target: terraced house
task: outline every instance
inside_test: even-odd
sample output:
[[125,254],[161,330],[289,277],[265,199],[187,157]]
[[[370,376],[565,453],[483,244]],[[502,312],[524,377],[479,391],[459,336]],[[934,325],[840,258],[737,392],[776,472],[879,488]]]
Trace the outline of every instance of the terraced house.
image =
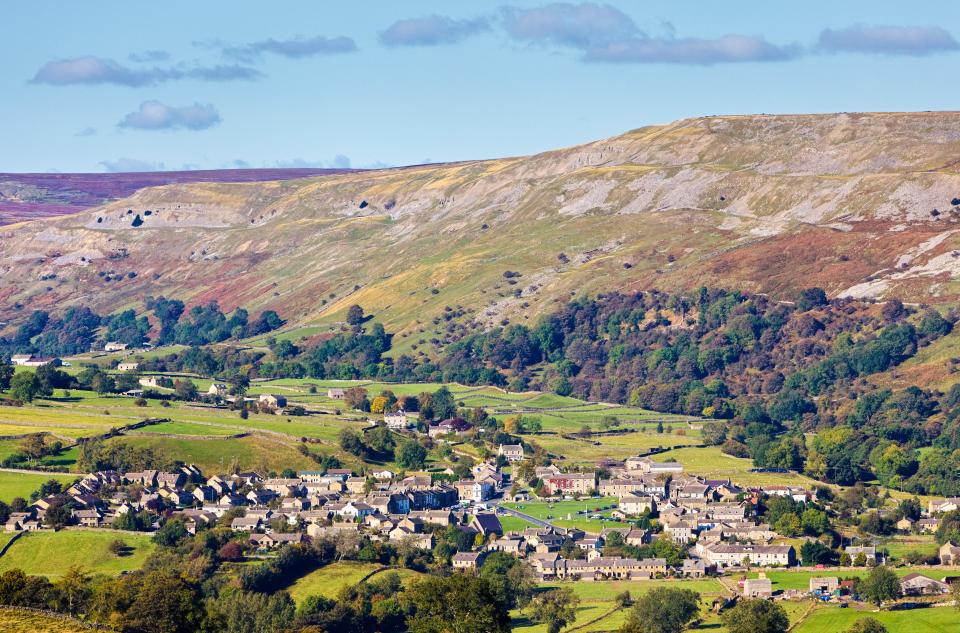
[[703,544],[699,542],[696,548],[697,554],[709,562],[719,567],[738,566],[748,560],[752,566],[790,566],[796,562],[796,552],[792,545],[746,545],[715,543]]

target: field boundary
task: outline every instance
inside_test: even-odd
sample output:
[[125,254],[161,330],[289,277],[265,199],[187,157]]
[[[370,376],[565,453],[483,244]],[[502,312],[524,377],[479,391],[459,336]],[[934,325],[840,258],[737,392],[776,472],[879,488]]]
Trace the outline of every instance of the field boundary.
[[567,630],[568,633],[579,630],[597,623],[609,617],[615,613],[625,608],[621,606],[615,606],[610,610],[588,621]]
[[115,630],[101,624],[86,622],[65,614],[50,610],[19,606],[4,606],[0,608],[4,611],[9,611],[41,615],[64,622],[68,622],[73,625],[91,630],[104,631],[113,631]]
[[0,550],[0,559],[4,556],[13,544],[23,536],[27,532],[23,531],[18,531]]

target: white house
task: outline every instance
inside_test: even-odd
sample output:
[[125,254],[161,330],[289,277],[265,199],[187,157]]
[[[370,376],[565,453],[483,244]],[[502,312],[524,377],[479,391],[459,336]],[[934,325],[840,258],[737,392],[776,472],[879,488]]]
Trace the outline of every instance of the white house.
[[228,386],[223,383],[218,383],[214,382],[216,383],[212,383],[207,392],[208,395],[221,397],[228,394]]
[[502,444],[498,446],[498,455],[506,458],[510,462],[521,461],[524,457],[524,450],[522,444],[510,444],[506,445]]
[[406,429],[409,425],[408,415],[401,409],[395,412],[384,414],[384,422],[388,428],[401,430]]

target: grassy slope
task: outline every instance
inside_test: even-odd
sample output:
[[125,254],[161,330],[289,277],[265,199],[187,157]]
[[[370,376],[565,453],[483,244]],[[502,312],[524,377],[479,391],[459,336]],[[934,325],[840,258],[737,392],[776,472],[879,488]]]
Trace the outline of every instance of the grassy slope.
[[[95,573],[116,575],[121,572],[140,568],[148,555],[155,548],[150,536],[106,531],[71,529],[58,532],[39,532],[29,533],[16,542],[0,560],[0,571],[19,568],[28,574],[44,575],[53,578],[60,576],[70,567],[76,565]],[[109,551],[108,544],[117,539],[123,540],[133,550],[130,555],[117,556]]]
[[56,473],[44,474],[36,474],[5,472],[0,472],[0,501],[8,502],[15,497],[22,497],[29,499],[31,493],[37,490],[41,484],[51,479],[56,479],[66,484],[71,484],[76,479],[76,475],[68,475]]
[[19,633],[23,632],[38,633],[89,633],[92,629],[79,621],[64,617],[54,617],[43,614],[20,611],[15,609],[0,607],[0,633]]
[[[298,579],[288,590],[295,601],[299,603],[308,597],[314,595],[320,595],[330,598],[335,598],[344,587],[353,585],[370,573],[383,567],[377,564],[350,561],[334,563],[321,568]],[[406,583],[420,575],[416,571],[405,570],[395,570]]]
[[[95,435],[148,418],[169,418],[167,422],[128,432],[110,441],[151,447],[172,458],[192,462],[206,470],[220,471],[236,459],[241,467],[268,470],[313,467],[313,462],[295,450],[302,436],[316,441],[310,448],[324,454],[335,453],[346,463],[355,463],[357,459],[338,450],[338,433],[344,428],[363,429],[368,415],[343,410],[344,403],[326,397],[328,387],[364,386],[372,396],[387,388],[400,396],[435,390],[445,385],[437,383],[396,384],[368,381],[344,381],[291,379],[254,382],[250,394],[273,393],[285,394],[290,402],[303,404],[311,414],[302,418],[253,413],[245,420],[234,412],[209,406],[176,402],[165,408],[154,400],[139,408],[131,397],[106,396],[75,389],[68,398],[58,391],[56,397],[21,407],[0,408],[0,435],[12,436],[47,431],[67,443],[78,437]],[[636,408],[593,403],[542,392],[511,393],[494,387],[475,387],[448,384],[456,399],[466,406],[483,406],[499,417],[518,413],[540,419],[545,433],[528,437],[571,464],[593,462],[602,457],[624,458],[655,447],[699,443],[699,433],[686,427],[687,417],[662,415]],[[579,432],[584,425],[597,431],[603,417],[614,417],[624,422],[624,427],[643,431],[617,436],[599,436],[588,441],[560,437],[561,433]],[[44,459],[43,464],[76,470],[77,448]],[[20,440],[0,440],[0,458],[16,451]],[[655,434],[656,423],[661,420],[674,429],[674,433]],[[40,484],[19,473],[9,478],[30,480],[29,493]]]
[[948,607],[918,609],[905,611],[863,612],[851,609],[841,609],[834,606],[826,606],[816,610],[793,630],[796,633],[833,633],[846,630],[858,619],[866,617],[873,617],[885,625],[890,633],[960,633],[960,621],[955,610]]

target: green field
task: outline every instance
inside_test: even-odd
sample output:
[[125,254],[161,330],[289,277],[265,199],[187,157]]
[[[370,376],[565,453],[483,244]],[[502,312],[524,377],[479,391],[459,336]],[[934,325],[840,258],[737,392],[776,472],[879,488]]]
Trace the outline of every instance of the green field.
[[[772,582],[774,591],[781,590],[795,589],[808,590],[810,577],[829,576],[836,576],[842,578],[862,577],[870,573],[868,569],[819,570],[809,569],[786,570],[782,569],[771,569],[760,572],[755,571],[747,574],[748,577],[754,578],[763,572]],[[940,578],[945,574],[942,570],[920,567],[892,568],[899,577],[915,572],[936,579]]]
[[[219,469],[235,462],[242,468],[262,468],[279,471],[286,467],[305,468],[314,464],[294,450],[302,437],[319,442],[310,446],[316,453],[335,453],[346,464],[358,464],[356,458],[339,450],[338,435],[343,428],[363,429],[369,415],[346,410],[343,402],[327,398],[327,388],[361,386],[372,396],[389,389],[398,395],[415,395],[447,386],[464,406],[482,406],[498,417],[514,414],[540,418],[545,432],[529,438],[570,463],[592,463],[602,458],[624,458],[657,447],[699,444],[699,432],[688,427],[688,417],[657,414],[637,408],[590,402],[543,392],[509,392],[496,387],[433,383],[398,384],[370,381],[281,379],[253,381],[249,394],[274,393],[286,395],[289,401],[305,406],[308,416],[292,417],[253,413],[243,420],[237,412],[201,403],[172,402],[166,407],[151,399],[146,406],[137,406],[133,398],[81,390],[57,391],[54,398],[38,400],[28,406],[0,408],[0,436],[14,437],[45,431],[69,446],[61,455],[44,458],[42,464],[68,470],[76,470],[77,450],[68,448],[76,438],[93,436],[149,418],[166,418],[170,421],[131,431],[110,441],[153,447],[168,457],[194,463],[205,469]],[[561,438],[560,433],[579,432],[584,425],[600,431],[600,420],[610,417],[623,421],[623,428],[640,430],[616,436],[599,436],[587,440]],[[0,440],[0,459],[16,451],[20,439]],[[675,433],[655,433],[658,420],[673,426]],[[211,380],[193,379],[203,391]],[[431,466],[447,465],[437,461],[437,454],[431,453]],[[77,366],[67,368],[76,373]]]
[[[581,500],[551,501],[538,501],[515,503],[504,503],[503,506],[516,509],[523,513],[539,519],[545,520],[562,527],[575,527],[588,532],[599,533],[604,527],[622,527],[629,524],[613,521],[602,521],[598,519],[590,519],[589,516],[595,514],[594,509],[598,507],[611,506],[616,506],[618,502],[618,497],[600,497]],[[531,525],[521,519],[508,515],[500,517],[504,529],[522,529]],[[596,513],[607,517],[612,510],[608,509]],[[590,509],[589,515],[577,515],[585,509]],[[503,519],[508,519],[508,524],[503,524]]]
[[895,560],[901,559],[907,554],[913,552],[919,552],[928,555],[933,555],[937,553],[938,547],[933,535],[904,535],[895,537],[882,543],[880,547],[887,550],[890,556]]
[[[139,569],[155,546],[148,535],[98,530],[71,529],[58,532],[46,531],[27,533],[11,546],[7,553],[0,560],[0,571],[18,568],[28,574],[43,575],[53,578],[60,576],[71,566],[80,566],[93,573],[116,575],[124,571]],[[109,544],[118,538],[123,541],[133,550],[129,555],[118,556],[109,551]]]
[[[329,564],[299,579],[287,589],[292,597],[298,604],[311,595],[320,595],[334,599],[344,587],[353,585],[372,572],[384,568],[380,564],[348,561]],[[417,572],[405,569],[394,570],[400,575],[405,583],[419,576]]]
[[[628,616],[629,609],[615,610],[615,597],[628,590],[634,598],[655,587],[665,586],[689,589],[700,593],[704,606],[709,606],[713,598],[728,594],[723,585],[715,579],[692,579],[687,580],[613,581],[577,582],[550,582],[539,585],[545,590],[557,588],[570,588],[580,599],[575,626],[580,627],[593,620],[604,616],[600,620],[577,631],[606,632],[618,631]],[[544,625],[531,622],[528,614],[521,610],[515,610],[512,614],[514,630],[526,633],[545,633],[546,629]],[[716,622],[710,622],[708,630],[716,630]]]
[[682,464],[687,472],[713,478],[729,478],[742,485],[794,485],[812,487],[821,483],[797,473],[755,473],[749,472],[753,467],[752,460],[723,454],[718,446],[698,448],[683,448],[667,451],[653,457],[654,461],[676,461]]
[[122,442],[141,447],[148,447],[163,455],[197,465],[205,472],[214,473],[227,471],[234,462],[242,468],[251,468],[265,473],[272,471],[279,472],[286,468],[309,470],[316,466],[314,462],[297,452],[292,441],[285,442],[266,436],[253,436],[236,439],[221,439],[199,440],[189,438],[167,437],[132,437],[111,439],[110,442]]
[[836,633],[844,631],[860,618],[872,617],[884,624],[890,633],[960,633],[960,616],[955,609],[948,607],[927,608],[899,611],[865,612],[852,609],[841,609],[835,606],[824,606],[816,610],[793,629],[791,633]]
[[8,502],[17,497],[29,498],[31,493],[39,489],[41,484],[51,479],[56,479],[66,485],[72,485],[78,476],[57,473],[39,474],[0,471],[0,501]]

